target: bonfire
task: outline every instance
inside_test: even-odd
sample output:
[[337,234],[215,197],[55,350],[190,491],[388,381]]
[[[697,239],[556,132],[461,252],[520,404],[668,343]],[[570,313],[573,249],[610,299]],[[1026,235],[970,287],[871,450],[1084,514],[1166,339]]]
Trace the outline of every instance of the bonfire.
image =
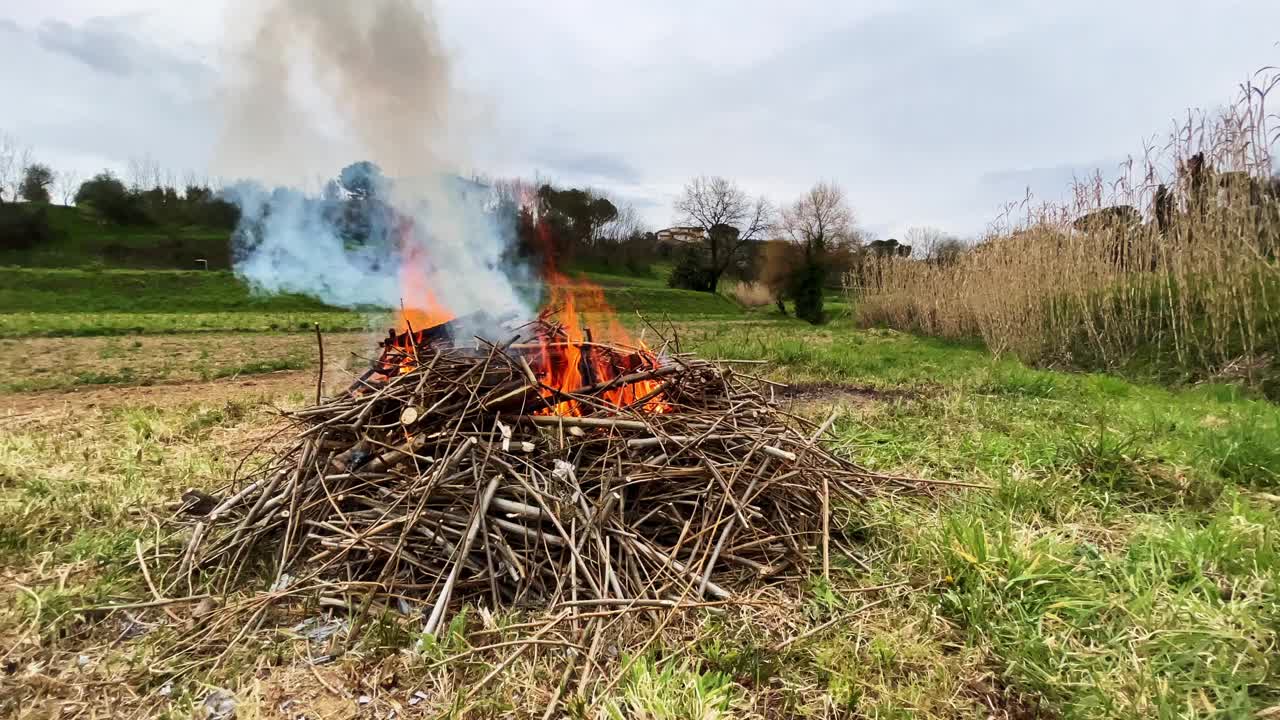
[[[254,581],[270,596],[316,597],[321,606],[364,612],[373,607],[421,615],[423,633],[437,634],[452,610],[467,602],[487,607],[680,607],[682,603],[730,600],[739,589],[780,576],[804,573],[815,558],[827,562],[827,532],[832,503],[855,501],[874,485],[894,482],[825,451],[817,442],[828,427],[785,414],[772,399],[768,384],[729,363],[697,359],[654,328],[655,345],[625,338],[612,320],[609,342],[594,338],[567,295],[558,311],[517,326],[482,316],[459,317],[418,330],[406,315],[400,332],[390,331],[369,368],[344,392],[287,414],[294,439],[218,495],[193,497],[179,518],[190,526],[190,540],[169,578],[197,590],[203,576],[219,578],[223,595]],[[501,328],[502,337],[467,335],[475,327]]]

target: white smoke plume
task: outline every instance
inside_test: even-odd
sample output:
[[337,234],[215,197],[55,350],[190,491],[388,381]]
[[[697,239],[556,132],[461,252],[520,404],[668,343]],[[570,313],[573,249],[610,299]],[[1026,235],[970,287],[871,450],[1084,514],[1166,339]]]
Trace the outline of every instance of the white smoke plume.
[[[525,310],[503,262],[512,234],[492,215],[484,188],[459,178],[467,144],[454,119],[460,114],[458,95],[450,84],[450,60],[441,43],[430,4],[408,0],[273,0],[237,9],[238,23],[247,15],[259,18],[235,59],[238,74],[227,89],[225,123],[218,154],[221,175],[295,185],[306,178],[328,177],[354,161],[372,161],[384,172],[368,182],[369,200],[332,181],[323,196],[308,196],[295,189],[266,190],[256,182],[241,182],[227,192],[241,207],[244,218],[236,237],[236,272],[261,290],[306,293],[340,306],[423,307],[426,298],[402,297],[401,264],[412,263],[439,303],[458,315],[482,309],[492,313]],[[353,241],[352,208],[363,233]]]

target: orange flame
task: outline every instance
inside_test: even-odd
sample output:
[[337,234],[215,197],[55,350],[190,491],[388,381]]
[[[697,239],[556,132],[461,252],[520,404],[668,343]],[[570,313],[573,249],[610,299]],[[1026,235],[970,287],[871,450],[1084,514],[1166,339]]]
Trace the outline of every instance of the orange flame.
[[398,332],[427,329],[453,319],[456,315],[440,303],[432,289],[427,272],[427,264],[421,245],[413,239],[413,221],[406,218],[401,223],[399,231],[400,259],[399,282],[401,290],[401,307],[396,310],[395,327]]
[[[560,325],[560,334],[539,338],[537,379],[543,385],[542,396],[551,405],[537,412],[547,415],[581,416],[586,408],[576,399],[563,399],[561,393],[576,393],[592,386],[606,383],[620,376],[657,368],[657,355],[631,337],[605,298],[603,288],[582,278],[571,279],[555,268],[548,227],[539,222],[536,226],[537,236],[547,250],[544,277],[549,289],[548,307]],[[456,314],[440,303],[432,287],[426,260],[421,245],[414,241],[412,221],[405,219],[399,227],[401,308],[396,311],[395,333],[421,332],[454,319]],[[603,404],[625,409],[643,401],[640,409],[651,414],[671,411],[660,392],[661,383],[654,378],[618,385],[594,395]],[[400,339],[392,338],[386,349],[395,351],[400,374],[407,373],[417,366],[415,340],[407,337]],[[627,353],[592,344],[595,339],[626,347]],[[586,329],[587,313],[602,336],[593,337]]]
[[[606,299],[602,288],[582,277],[572,279],[555,269],[551,253],[547,251],[544,275],[549,288],[548,309],[553,310],[564,331],[562,347],[550,347],[546,338],[542,339],[543,376],[538,379],[546,386],[560,392],[571,393],[593,384],[606,382],[618,376],[658,366],[658,357],[641,342],[637,342],[619,321],[616,313]],[[599,398],[616,407],[629,407],[644,398],[643,411],[662,414],[670,409],[658,393],[661,383],[653,378],[620,385],[603,391]],[[580,416],[583,410],[576,400],[562,400],[540,414]],[[615,353],[607,352],[591,345],[596,338],[634,350],[631,363],[626,363]],[[604,329],[603,337],[589,337],[584,328],[587,313],[592,315],[593,326]],[[539,222],[537,231],[545,249],[550,249],[547,226]],[[554,391],[544,396],[555,397]],[[584,368],[589,376],[584,378]]]

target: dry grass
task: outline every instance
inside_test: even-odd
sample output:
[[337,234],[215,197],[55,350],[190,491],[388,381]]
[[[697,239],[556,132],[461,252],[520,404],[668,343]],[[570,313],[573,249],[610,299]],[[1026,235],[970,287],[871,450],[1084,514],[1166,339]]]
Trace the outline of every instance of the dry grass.
[[[832,583],[815,576],[760,591],[724,614],[646,615],[601,628],[600,660],[580,691],[576,677],[563,694],[562,715],[575,718],[956,718],[1267,717],[1280,707],[1278,502],[1280,409],[1220,385],[1173,392],[1104,376],[1032,370],[1013,360],[893,331],[855,331],[835,324],[801,330],[779,321],[726,327],[714,322],[681,325],[680,335],[704,356],[757,357],[775,364],[774,376],[868,385],[891,391],[851,404],[836,425],[834,451],[900,474],[996,485],[991,492],[955,492],[927,502],[901,499],[842,509],[834,521]],[[517,624],[541,618],[541,609],[462,610],[439,641],[415,652],[422,616],[380,615],[347,653],[325,660],[336,646],[305,633],[331,622],[350,617],[302,603],[280,608],[230,653],[216,641],[194,656],[175,653],[206,619],[189,604],[109,613],[76,609],[151,597],[136,559],[135,540],[153,547],[163,506],[189,487],[215,488],[227,481],[237,460],[277,426],[265,400],[287,408],[305,405],[313,387],[300,372],[296,388],[205,384],[194,403],[156,406],[136,388],[115,388],[124,405],[62,403],[22,417],[0,417],[0,717],[205,717],[201,705],[219,690],[235,696],[238,717],[530,717],[540,718],[562,676],[564,648],[535,647],[501,669],[467,704],[462,699],[516,649],[491,645],[522,636]],[[809,418],[825,418],[827,397],[819,405],[793,408]],[[146,560],[158,568],[171,543]]]
[[[134,385],[204,381],[285,370],[313,368],[317,357],[316,338],[310,333],[279,334],[195,333],[183,335],[0,339],[0,392],[38,391],[98,385]],[[366,357],[374,343],[369,333],[327,333],[325,341],[330,368],[353,363],[353,352]]]
[[[358,644],[332,662],[311,662],[335,650],[329,639],[307,633],[334,623],[344,637],[343,613],[330,616],[303,602],[271,611],[260,628],[227,654],[220,651],[230,635],[193,654],[182,640],[209,622],[190,603],[109,613],[77,609],[150,597],[136,556],[136,540],[149,549],[163,528],[162,508],[188,486],[212,488],[229,478],[238,457],[271,436],[278,423],[266,402],[287,407],[304,404],[303,394],[245,397],[233,390],[226,398],[178,407],[70,408],[8,427],[0,446],[0,623],[0,716],[51,717],[70,712],[125,717],[204,717],[202,705],[220,689],[236,699],[239,717],[385,717],[393,710],[400,717],[538,716],[551,700],[567,662],[563,647],[535,647],[510,663],[478,693],[471,690],[520,646],[488,647],[528,636],[517,624],[544,617],[537,608],[498,614],[465,608],[440,637],[408,652],[422,636],[419,616],[388,613],[372,622]],[[572,678],[562,696],[562,709],[580,718],[819,717],[859,693],[886,701],[921,702],[933,716],[984,707],[970,687],[988,671],[979,650],[934,662],[950,629],[927,619],[904,627],[894,618],[904,587],[858,592],[877,581],[842,566],[833,575],[833,586],[793,583],[745,595],[730,608],[677,614],[607,611],[598,623],[599,657],[588,676]],[[866,675],[841,669],[839,682],[829,681],[827,665],[839,668],[901,638],[911,643],[899,649],[924,674],[909,683],[893,676],[883,688],[886,666]],[[147,550],[147,562],[154,567],[164,560]],[[230,605],[246,599],[232,594],[219,600]]]
[[[1280,83],[1280,74],[1261,72],[1233,107],[1214,113],[1191,114],[1160,148],[1148,147],[1140,159],[1128,161],[1115,181],[1106,183],[1100,174],[1076,184],[1072,202],[1034,206],[1029,199],[1010,208],[981,245],[945,266],[897,257],[876,262],[850,284],[864,288],[858,309],[860,321],[949,338],[982,338],[994,353],[1012,353],[1029,361],[1115,369],[1140,360],[1207,375],[1226,367],[1261,367],[1280,346],[1280,271],[1275,258],[1280,237],[1280,200],[1263,189],[1273,170],[1271,151],[1280,140],[1277,115],[1265,109],[1266,92]],[[1082,224],[1074,221],[1098,209],[1127,205],[1136,209],[1132,222],[1100,220]],[[1170,198],[1163,229],[1155,206],[1164,186]],[[1203,153],[1206,170],[1198,174],[1189,170]]]
[[764,283],[758,282],[737,281],[730,290],[730,294],[741,304],[747,307],[760,307],[774,303],[774,295]]

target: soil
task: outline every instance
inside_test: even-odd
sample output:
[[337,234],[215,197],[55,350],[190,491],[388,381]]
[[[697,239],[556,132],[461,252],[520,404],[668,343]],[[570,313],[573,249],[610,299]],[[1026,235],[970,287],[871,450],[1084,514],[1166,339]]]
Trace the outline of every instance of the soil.
[[[100,408],[124,406],[152,406],[165,407],[196,403],[220,403],[230,400],[277,397],[295,392],[314,393],[316,377],[314,370],[278,372],[204,382],[175,383],[144,386],[103,386],[23,393],[0,394],[0,426],[23,416],[63,410],[68,404],[83,408]],[[340,386],[342,378],[334,378]]]

